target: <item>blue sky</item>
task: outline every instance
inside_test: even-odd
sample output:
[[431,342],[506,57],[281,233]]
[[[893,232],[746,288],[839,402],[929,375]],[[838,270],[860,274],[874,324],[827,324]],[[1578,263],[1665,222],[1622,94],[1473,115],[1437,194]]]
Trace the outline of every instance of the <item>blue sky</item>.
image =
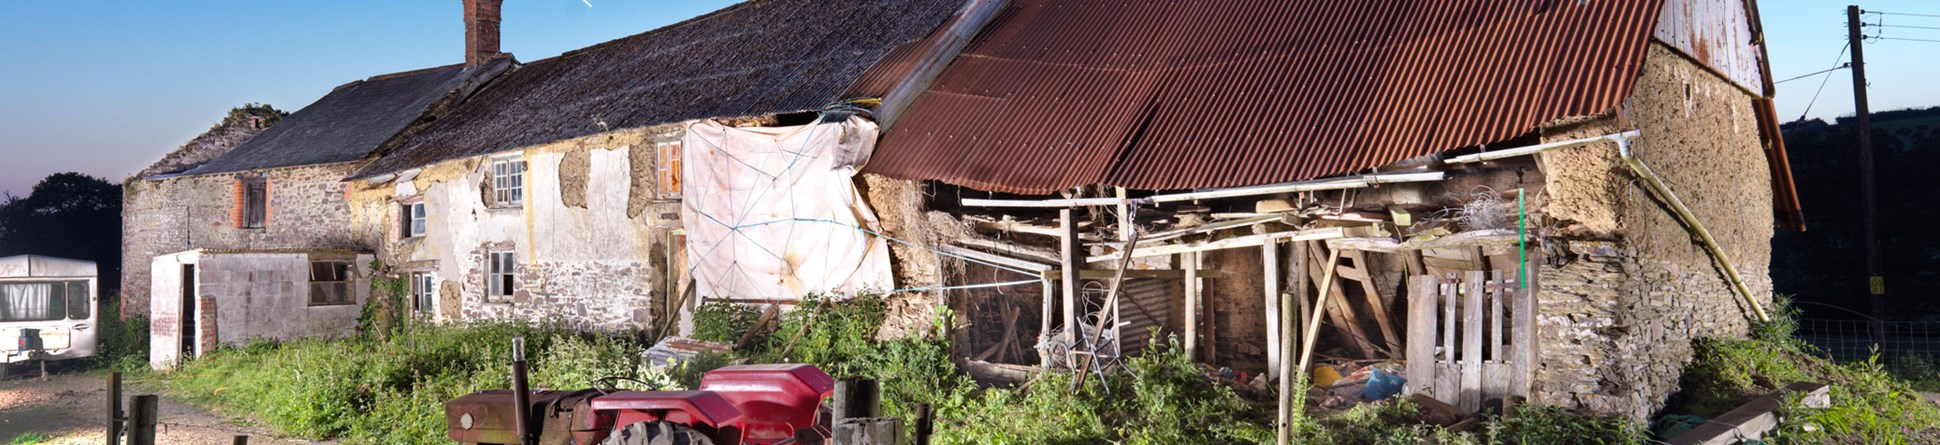
[[[0,3],[0,154],[9,155],[0,166],[0,191],[24,195],[38,179],[55,172],[77,171],[119,181],[205,130],[234,105],[261,101],[294,112],[341,84],[374,75],[461,62],[463,41],[459,0],[346,0],[312,1],[212,0],[161,2],[145,0],[103,0],[76,2],[8,0]],[[728,0],[584,0],[511,0],[504,2],[503,49],[528,61],[655,28],[731,4]],[[1843,2],[1767,0],[1762,5],[1775,78],[1782,79],[1828,68],[1845,40]],[[1940,43],[1881,41],[1868,44],[1874,110],[1940,105],[1940,89],[1930,77],[1940,72]],[[1848,72],[1834,72],[1809,115],[1825,118],[1852,113]],[[1816,77],[1779,84],[1778,109],[1786,121],[1801,115],[1821,79]],[[1872,1],[1861,6],[1880,11],[1940,14],[1940,5],[1924,1]],[[1886,28],[1890,37],[1940,39],[1940,30]],[[1940,18],[1885,16],[1888,24],[1940,27]]]

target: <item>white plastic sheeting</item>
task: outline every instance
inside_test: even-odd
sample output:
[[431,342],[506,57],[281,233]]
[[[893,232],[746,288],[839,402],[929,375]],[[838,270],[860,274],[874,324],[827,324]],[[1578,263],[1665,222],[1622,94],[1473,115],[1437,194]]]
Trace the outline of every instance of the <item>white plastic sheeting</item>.
[[689,126],[683,139],[683,186],[682,223],[688,237],[688,258],[698,297],[744,300],[792,300],[819,291],[846,295],[865,290],[887,291],[893,288],[889,251],[876,217],[854,185],[853,178],[872,153],[879,132],[876,124],[863,118],[851,117],[839,122],[818,121],[804,126],[735,128],[707,120]]

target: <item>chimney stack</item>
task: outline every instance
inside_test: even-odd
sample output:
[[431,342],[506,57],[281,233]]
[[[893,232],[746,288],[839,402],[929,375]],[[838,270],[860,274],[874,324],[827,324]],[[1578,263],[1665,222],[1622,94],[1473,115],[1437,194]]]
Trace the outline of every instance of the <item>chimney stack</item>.
[[500,55],[500,12],[502,0],[463,0],[466,38],[466,49],[465,62],[468,67],[480,66]]

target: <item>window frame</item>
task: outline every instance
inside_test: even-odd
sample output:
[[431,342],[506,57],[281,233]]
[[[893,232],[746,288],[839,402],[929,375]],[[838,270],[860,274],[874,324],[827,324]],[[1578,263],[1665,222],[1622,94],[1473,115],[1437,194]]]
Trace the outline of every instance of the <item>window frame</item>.
[[422,201],[400,203],[400,211],[402,215],[402,238],[415,238],[425,236],[428,231],[428,210]]
[[[49,285],[48,305],[52,318],[27,319],[13,320],[0,315],[0,323],[52,323],[66,321],[84,321],[88,319],[93,308],[87,290],[89,285],[87,280],[35,280],[31,281],[10,281],[0,282],[0,286],[21,285]],[[77,307],[83,310],[79,315],[74,314]],[[4,308],[5,301],[0,299],[0,308]],[[77,289],[79,298],[78,305],[75,298]]]
[[[351,261],[340,259],[313,259],[308,261],[309,269],[309,295],[307,299],[308,307],[319,307],[353,305],[356,299],[351,285],[353,271],[350,267]],[[320,299],[326,286],[339,287],[337,299]],[[323,277],[319,277],[319,271],[335,272],[336,278],[332,281],[326,272]],[[320,265],[326,269],[319,269]]]
[[511,249],[489,250],[485,259],[487,263],[486,286],[486,292],[485,297],[488,302],[509,302],[517,291],[516,266],[516,256]]
[[656,172],[655,193],[656,199],[667,200],[678,200],[683,198],[681,169],[683,152],[684,147],[679,139],[666,139],[653,142],[656,155]]
[[525,189],[523,177],[527,169],[526,163],[522,156],[515,155],[493,158],[490,164],[492,208],[515,208],[523,205],[523,196]]
[[436,306],[436,282],[435,275],[431,272],[412,272],[408,274],[410,300],[413,312],[427,315],[434,314]]

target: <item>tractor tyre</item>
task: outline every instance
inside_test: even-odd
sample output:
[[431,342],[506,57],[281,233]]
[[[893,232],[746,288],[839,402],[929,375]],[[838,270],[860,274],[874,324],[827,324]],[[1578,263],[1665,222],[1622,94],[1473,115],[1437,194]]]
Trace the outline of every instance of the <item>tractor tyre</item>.
[[709,436],[688,426],[664,421],[650,421],[633,423],[615,431],[604,440],[600,445],[714,445],[715,443]]

